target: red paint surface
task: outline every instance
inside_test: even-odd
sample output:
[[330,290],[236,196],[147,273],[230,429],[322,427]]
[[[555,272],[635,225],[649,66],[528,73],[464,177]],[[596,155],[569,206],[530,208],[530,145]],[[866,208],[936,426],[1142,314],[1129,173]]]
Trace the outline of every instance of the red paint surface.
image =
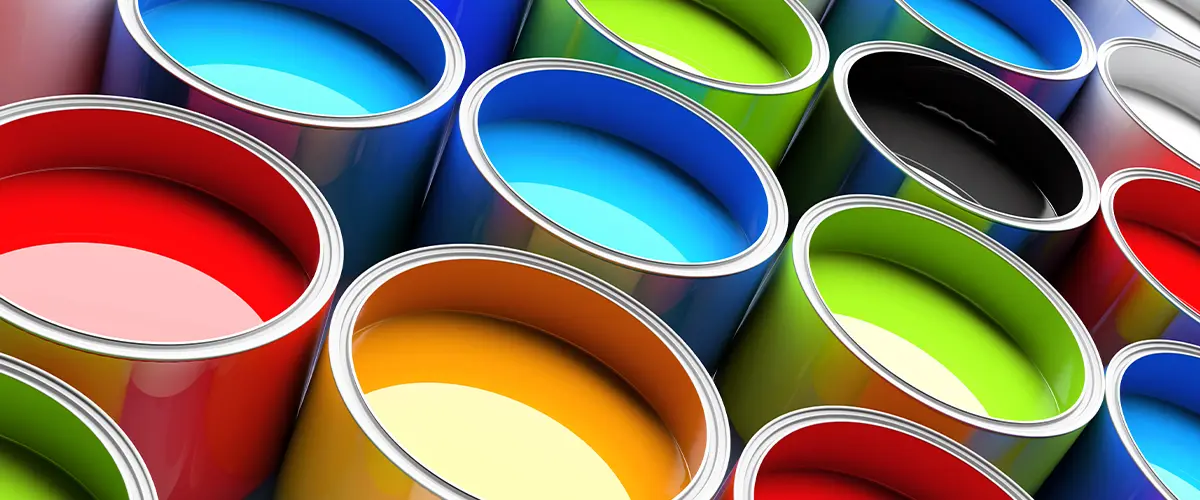
[[1118,228],[1132,251],[1153,276],[1157,279],[1173,294],[1194,310],[1200,310],[1200,249],[1194,244],[1178,235],[1167,232],[1148,225],[1128,220],[1118,219]]
[[817,471],[801,471],[797,472],[780,472],[758,475],[755,487],[755,500],[791,500],[795,499],[816,500],[903,500],[908,498],[882,486],[866,481],[841,474]]
[[297,261],[277,239],[254,220],[213,197],[180,184],[142,174],[102,169],[60,169],[23,174],[0,179],[0,213],[5,214],[4,232],[0,234],[0,294],[37,315],[92,333],[128,340],[158,342],[198,341],[230,335],[253,327],[283,311],[301,295],[309,279]]

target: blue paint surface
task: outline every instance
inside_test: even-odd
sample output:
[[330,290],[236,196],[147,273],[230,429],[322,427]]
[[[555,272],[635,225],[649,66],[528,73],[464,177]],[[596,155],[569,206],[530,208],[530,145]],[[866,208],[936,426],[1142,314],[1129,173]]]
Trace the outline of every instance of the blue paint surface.
[[1058,70],[1028,41],[1008,26],[985,10],[969,0],[907,0],[908,4],[925,19],[959,41],[977,50],[1000,60],[1016,65],[1039,70]]
[[1131,395],[1122,397],[1122,409],[1128,426],[1136,444],[1157,475],[1180,500],[1200,500],[1200,416],[1183,408],[1148,397]]
[[523,199],[556,223],[591,241],[617,251],[648,259],[676,263],[710,262],[733,256],[748,247],[747,234],[734,222],[720,202],[679,169],[660,156],[619,138],[584,128],[559,123],[527,121],[507,121],[481,125],[480,132],[486,153],[501,175]]
[[343,24],[299,9],[267,2],[239,0],[179,0],[143,12],[144,21],[155,40],[174,58],[198,76],[223,89],[266,105],[302,113],[336,116],[354,116],[387,112],[416,102],[431,89],[414,69],[395,53],[373,39]]

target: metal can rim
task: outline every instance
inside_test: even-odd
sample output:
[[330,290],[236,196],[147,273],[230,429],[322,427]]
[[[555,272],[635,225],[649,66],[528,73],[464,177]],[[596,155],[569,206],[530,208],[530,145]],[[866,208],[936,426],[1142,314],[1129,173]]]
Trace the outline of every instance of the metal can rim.
[[137,0],[117,0],[117,13],[126,30],[139,46],[155,63],[186,84],[229,106],[277,121],[304,126],[333,129],[361,129],[378,128],[411,122],[433,113],[452,101],[465,80],[466,56],[461,40],[445,16],[428,0],[399,0],[411,2],[429,21],[441,40],[445,55],[445,66],[441,77],[435,86],[418,100],[401,107],[380,113],[349,116],[324,115],[294,111],[258,102],[214,85],[194,74],[166,52],[150,33],[145,23]]
[[[798,223],[792,243],[793,270],[808,300],[822,322],[853,355],[879,376],[926,406],[952,419],[998,434],[1029,438],[1046,438],[1064,435],[1083,428],[1099,411],[1103,402],[1103,365],[1089,331],[1066,301],[1044,277],[1014,253],[982,232],[955,218],[919,204],[894,198],[875,195],[844,195],[829,199],[813,207]],[[822,221],[839,212],[858,208],[878,208],[894,210],[933,221],[965,236],[995,253],[1032,283],[1057,310],[1073,334],[1083,362],[1084,380],[1080,395],[1071,407],[1050,418],[1032,421],[1016,421],[977,415],[960,409],[927,394],[893,373],[855,342],[835,318],[826,303],[822,300],[809,265],[808,251],[814,231]]]
[[[884,41],[868,41],[851,47],[845,51],[835,64],[831,79],[844,112],[858,131],[888,162],[927,189],[938,194],[940,198],[974,215],[1025,230],[1041,232],[1067,231],[1081,227],[1093,219],[1099,208],[1100,192],[1098,180],[1089,160],[1080,146],[1051,116],[1030,99],[998,78],[960,59],[929,48],[904,42]],[[867,56],[887,52],[897,52],[929,58],[964,72],[1002,92],[1014,102],[1033,114],[1058,140],[1074,161],[1082,186],[1081,199],[1071,212],[1051,218],[1033,218],[1011,215],[962,198],[929,180],[924,173],[909,166],[871,130],[854,105],[849,91],[848,76],[850,70],[856,62]]]
[[46,113],[77,110],[103,110],[146,114],[180,122],[216,135],[246,149],[272,168],[292,186],[308,208],[317,231],[319,248],[317,264],[305,290],[288,308],[253,328],[214,339],[176,343],[123,340],[93,334],[41,317],[0,296],[0,320],[41,338],[79,350],[116,358],[150,361],[186,361],[216,358],[244,352],[277,341],[318,315],[333,296],[341,272],[344,249],[338,222],[330,206],[318,189],[297,167],[279,153],[257,139],[225,123],[191,111],[141,99],[107,96],[55,96],[20,102],[0,108],[0,127],[19,119]]
[[721,396],[697,357],[663,320],[624,292],[585,272],[542,256],[520,250],[476,244],[451,244],[426,247],[397,255],[374,266],[355,280],[340,299],[331,317],[327,342],[327,352],[335,385],[342,400],[355,422],[375,447],[397,467],[421,486],[447,500],[480,500],[444,480],[413,457],[388,433],[370,410],[360,385],[353,373],[352,353],[349,347],[356,319],[370,297],[384,283],[406,271],[430,264],[458,260],[488,260],[527,267],[554,275],[581,285],[619,306],[653,332],[674,355],[691,380],[704,412],[706,427],[706,450],[687,487],[675,497],[679,500],[716,498],[725,479],[726,468],[732,448],[728,419]]
[[1126,0],[1129,4],[1148,20],[1167,33],[1174,38],[1183,42],[1190,47],[1200,50],[1200,41],[1192,40],[1187,37],[1181,35],[1165,24],[1159,21],[1159,19],[1146,11],[1141,4],[1141,0]]

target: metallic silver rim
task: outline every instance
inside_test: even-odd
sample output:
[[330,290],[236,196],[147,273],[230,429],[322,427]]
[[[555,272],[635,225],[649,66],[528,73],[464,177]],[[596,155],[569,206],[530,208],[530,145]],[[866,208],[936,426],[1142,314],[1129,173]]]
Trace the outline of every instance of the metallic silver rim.
[[682,340],[657,316],[623,292],[592,276],[553,260],[523,251],[480,245],[434,245],[398,255],[382,262],[364,273],[347,290],[335,309],[329,326],[328,353],[335,385],[350,414],[371,443],[399,469],[427,490],[447,500],[480,500],[436,475],[407,452],[384,428],[371,412],[355,373],[351,345],[355,323],[368,299],[387,281],[407,271],[434,263],[459,260],[487,260],[527,267],[554,275],[579,284],[620,306],[654,333],[674,355],[691,380],[703,409],[706,425],[706,448],[701,462],[689,484],[675,499],[683,500],[715,498],[720,491],[732,445],[727,415],[720,395],[700,362]]
[[308,208],[318,234],[319,246],[318,260],[308,286],[297,300],[281,313],[253,328],[219,338],[194,342],[154,343],[123,340],[97,335],[63,325],[35,314],[0,296],[0,319],[36,336],[79,350],[116,358],[153,361],[180,361],[216,358],[250,350],[273,342],[296,330],[321,313],[333,295],[342,270],[343,246],[339,225],[330,207],[315,185],[286,158],[253,137],[221,122],[190,111],[144,100],[103,96],[65,96],[30,100],[0,108],[0,126],[23,118],[52,112],[87,109],[134,112],[174,120],[214,134],[245,148],[274,169],[292,186]]
[[[846,50],[836,63],[832,77],[834,86],[846,116],[871,146],[893,165],[927,189],[938,194],[940,198],[976,216],[1025,230],[1041,232],[1059,232],[1081,227],[1091,220],[1098,210],[1100,199],[1098,181],[1087,157],[1075,141],[1060,125],[1035,103],[996,77],[958,59],[926,47],[900,42],[877,41],[858,44]],[[857,110],[850,95],[848,77],[854,64],[866,56],[888,52],[916,55],[940,62],[968,74],[1002,92],[1016,105],[1020,105],[1037,118],[1058,140],[1074,161],[1082,187],[1081,199],[1071,211],[1063,215],[1045,219],[1016,216],[995,210],[963,198],[930,179],[926,173],[911,167],[873,133]]]
[[[1139,0],[1126,0],[1129,4],[1148,20],[1154,23],[1158,28],[1163,30],[1176,39],[1181,41],[1194,48],[1200,50],[1200,41],[1190,39],[1186,37],[1182,36],[1165,24],[1159,21],[1156,17],[1149,14],[1142,6]],[[1193,19],[1200,23],[1200,19]]]
[[298,112],[268,105],[251,100],[212,84],[193,73],[168,54],[151,35],[145,23],[137,0],[118,0],[117,7],[118,14],[126,30],[147,55],[161,67],[186,84],[227,105],[278,121],[313,127],[341,129],[357,129],[376,128],[410,122],[434,112],[452,100],[465,79],[465,54],[461,41],[449,22],[429,0],[396,0],[410,2],[424,14],[438,34],[445,52],[445,68],[435,87],[417,101],[387,112],[352,116],[333,116]]
[[[1062,296],[1032,267],[999,243],[967,224],[935,210],[903,200],[875,195],[848,195],[833,198],[814,206],[798,223],[792,247],[793,269],[808,300],[824,324],[851,353],[881,377],[921,403],[949,417],[977,428],[1004,435],[1032,438],[1060,436],[1082,428],[1097,414],[1103,401],[1103,366],[1088,330]],[[1016,421],[982,416],[962,410],[925,393],[890,371],[853,340],[836,319],[819,292],[809,264],[809,250],[814,232],[824,220],[837,213],[858,208],[880,208],[898,211],[930,220],[966,236],[999,256],[1030,281],[1056,309],[1073,334],[1083,362],[1084,386],[1079,397],[1070,408],[1051,418],[1033,421]]]

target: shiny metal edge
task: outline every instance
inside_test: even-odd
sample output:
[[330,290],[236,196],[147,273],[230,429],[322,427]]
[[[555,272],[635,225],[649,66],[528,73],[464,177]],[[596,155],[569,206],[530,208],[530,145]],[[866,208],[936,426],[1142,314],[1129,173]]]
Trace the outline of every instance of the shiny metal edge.
[[[881,377],[923,404],[951,418],[977,428],[1003,435],[1025,438],[1046,438],[1064,435],[1083,428],[1099,411],[1103,402],[1103,365],[1089,331],[1066,301],[1045,278],[1010,250],[978,230],[950,216],[916,203],[889,197],[873,195],[846,195],[829,199],[813,207],[798,223],[792,245],[793,270],[813,308],[826,326],[851,353]],[[1033,421],[1016,421],[982,416],[962,410],[927,394],[893,373],[873,357],[850,336],[836,319],[820,294],[811,271],[808,255],[812,237],[819,224],[834,214],[860,208],[872,208],[894,210],[936,222],[962,234],[995,253],[1028,279],[1058,311],[1075,338],[1083,362],[1084,386],[1079,397],[1071,407],[1050,418]]]
[[[502,198],[537,225],[573,246],[599,259],[635,270],[666,276],[692,278],[706,278],[732,275],[752,269],[770,260],[786,240],[788,209],[782,188],[767,162],[747,140],[726,122],[699,104],[667,86],[647,78],[624,70],[593,62],[560,58],[531,58],[506,63],[483,74],[464,93],[459,111],[458,123],[468,154],[483,177]],[[628,82],[656,93],[691,111],[721,133],[739,150],[758,176],[768,208],[767,219],[763,231],[754,242],[737,254],[720,260],[701,263],[673,263],[647,259],[614,250],[583,237],[552,220],[523,199],[502,177],[486,153],[479,132],[478,114],[480,107],[490,91],[512,77],[540,71],[571,71],[595,74]]]
[[[1149,14],[1141,5],[1139,0],[1125,0],[1143,16],[1165,32],[1173,37],[1200,51],[1200,40],[1193,40],[1187,37],[1181,35],[1177,32],[1161,22],[1156,17]],[[1197,23],[1200,24],[1200,19],[1196,19]]]
[[[835,64],[831,79],[846,116],[870,145],[894,166],[919,183],[951,204],[979,217],[1013,227],[1036,232],[1055,232],[1072,230],[1086,225],[1098,212],[1100,195],[1097,177],[1084,151],[1061,125],[1029,98],[996,77],[964,61],[930,48],[903,42],[871,41],[858,44],[846,50]],[[911,167],[875,135],[855,107],[848,88],[848,73],[856,62],[869,55],[894,52],[916,55],[940,62],[968,74],[1002,92],[1033,115],[1056,137],[1073,159],[1083,188],[1080,201],[1070,212],[1051,218],[1031,218],[1011,215],[965,199],[927,178],[927,174]]]
[[184,83],[229,106],[277,121],[304,126],[335,129],[360,129],[377,128],[411,122],[430,114],[452,101],[465,80],[466,55],[460,39],[448,20],[429,0],[397,0],[410,2],[424,14],[440,37],[445,53],[445,67],[438,83],[420,99],[402,107],[381,113],[351,116],[322,115],[293,111],[251,100],[212,84],[193,73],[168,54],[151,35],[145,23],[137,0],[117,0],[117,12],[125,29],[147,55],[162,68]]
[[446,500],[480,500],[438,476],[409,454],[385,429],[370,410],[354,370],[351,345],[355,322],[369,298],[386,282],[402,273],[426,265],[455,260],[486,260],[522,266],[552,274],[578,284],[617,304],[653,332],[674,355],[691,380],[702,407],[706,424],[706,445],[704,455],[689,484],[675,499],[680,500],[707,500],[716,497],[726,476],[726,468],[732,449],[731,434],[723,401],[700,361],[673,330],[652,312],[622,291],[582,271],[545,257],[519,250],[477,244],[452,244],[426,247],[397,255],[372,267],[351,284],[335,308],[330,324],[327,345],[332,375],[339,394],[352,417],[371,443],[396,466],[424,488]]
[[116,339],[79,330],[37,315],[0,296],[0,319],[36,336],[79,350],[116,358],[147,361],[186,361],[216,358],[244,352],[273,342],[296,330],[321,313],[333,295],[341,273],[344,249],[339,225],[331,208],[316,186],[286,158],[257,139],[227,124],[194,112],[155,102],[132,98],[105,96],[55,96],[20,102],[0,108],[0,127],[19,119],[51,112],[90,109],[141,113],[174,120],[213,133],[246,149],[272,167],[290,184],[308,207],[318,234],[319,245],[318,262],[306,289],[288,308],[258,326],[219,338],[195,342],[155,343]]

